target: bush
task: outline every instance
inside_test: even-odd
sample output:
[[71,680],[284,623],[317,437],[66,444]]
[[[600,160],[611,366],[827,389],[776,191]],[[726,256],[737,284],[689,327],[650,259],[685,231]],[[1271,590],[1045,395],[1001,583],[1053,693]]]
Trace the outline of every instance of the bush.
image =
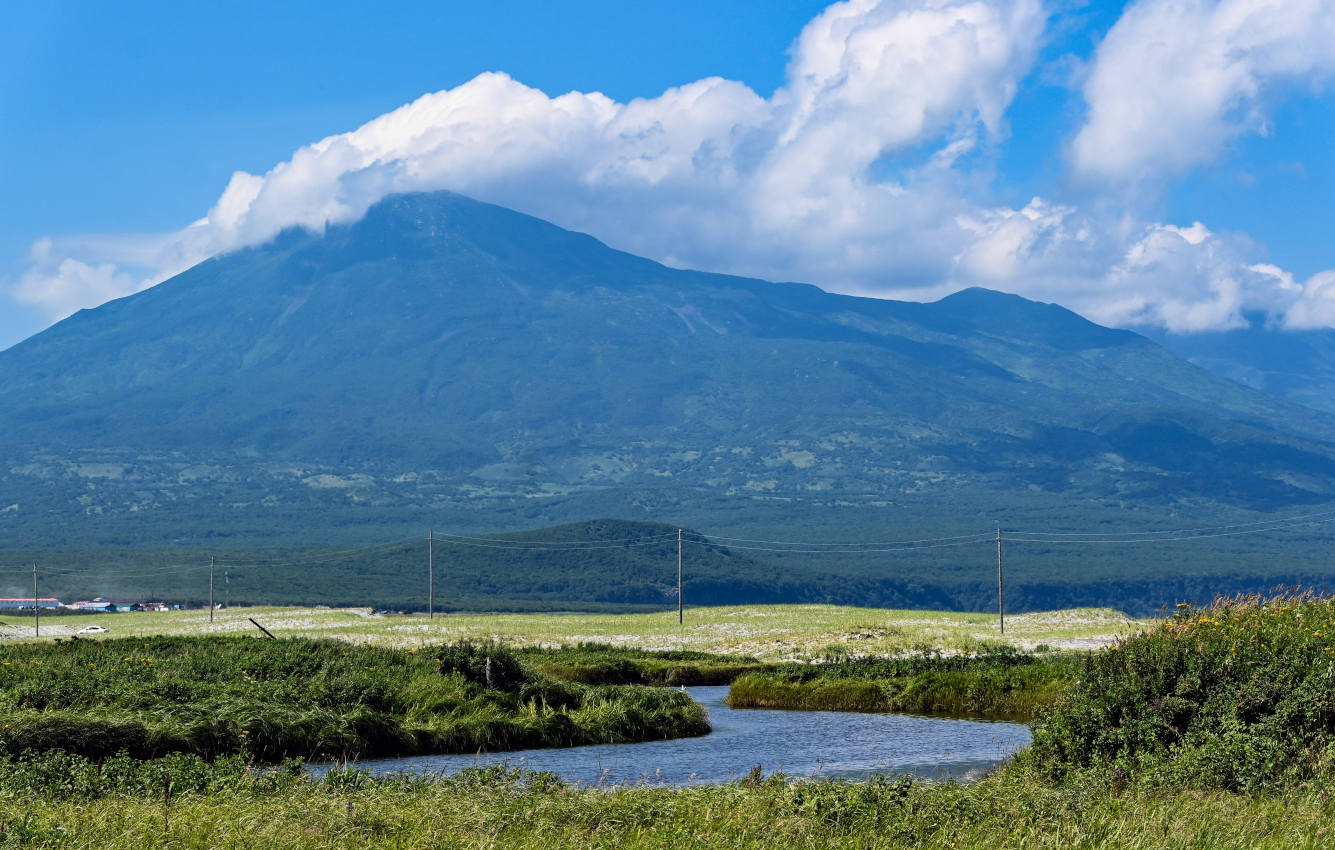
[[1173,617],[1150,632],[1127,639],[1106,652],[1088,656],[1074,688],[1037,726],[1032,748],[1021,761],[1051,778],[1093,768],[1120,777],[1226,789],[1251,789],[1290,784],[1327,771],[1335,758],[1335,606],[1329,598],[1285,595],[1267,599],[1252,597],[1219,600],[1202,610],[1182,605]]

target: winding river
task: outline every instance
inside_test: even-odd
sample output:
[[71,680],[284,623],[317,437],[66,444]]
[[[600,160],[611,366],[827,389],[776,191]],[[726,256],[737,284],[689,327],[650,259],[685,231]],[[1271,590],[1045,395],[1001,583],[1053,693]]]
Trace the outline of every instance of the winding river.
[[[677,786],[727,782],[743,778],[758,764],[766,775],[780,771],[792,777],[857,779],[879,774],[910,774],[924,778],[970,780],[1030,744],[1030,731],[1025,725],[894,714],[867,714],[819,711],[735,710],[726,706],[727,686],[689,688],[690,695],[707,708],[714,732],[704,737],[626,744],[514,751],[493,754],[428,756],[363,761],[355,765],[378,775],[393,773],[452,774],[470,766],[503,763],[512,766],[555,772],[565,780],[591,786],[641,782]],[[329,764],[310,768],[316,775],[329,769]]]

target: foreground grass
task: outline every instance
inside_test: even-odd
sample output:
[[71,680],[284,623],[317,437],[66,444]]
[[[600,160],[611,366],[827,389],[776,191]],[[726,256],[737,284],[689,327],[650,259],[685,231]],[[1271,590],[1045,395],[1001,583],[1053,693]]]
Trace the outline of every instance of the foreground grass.
[[[42,615],[43,638],[68,635],[92,622],[109,627],[113,636],[259,634],[248,618],[253,617],[277,634],[336,638],[350,642],[409,648],[460,640],[499,641],[518,646],[560,646],[591,642],[626,648],[666,651],[684,650],[753,657],[762,661],[804,660],[831,655],[895,655],[925,646],[951,651],[977,649],[984,642],[1005,643],[1020,648],[1093,649],[1151,625],[1109,609],[1076,609],[1008,616],[1003,641],[994,614],[890,610],[825,605],[752,605],[687,609],[685,626],[678,626],[676,611],[645,614],[474,614],[438,616],[373,614],[369,609],[289,608],[232,609],[216,612],[213,624],[203,610],[156,613],[131,613],[102,616]],[[31,620],[0,618],[0,640],[31,638]]]
[[400,650],[302,638],[168,637],[0,645],[0,746],[9,752],[64,750],[103,758],[124,751],[141,759],[173,752],[195,753],[208,757],[241,752],[265,761],[503,750],[671,738],[708,732],[703,710],[681,692],[640,687],[598,687],[557,681],[530,670],[504,647],[459,643]]
[[1328,785],[1294,789],[1282,796],[1048,784],[1008,772],[968,785],[934,785],[889,779],[858,783],[788,783],[778,778],[723,786],[674,790],[647,788],[576,790],[545,777],[490,768],[439,781],[371,780],[356,774],[337,774],[323,783],[282,776],[240,776],[191,785],[188,775],[174,783],[171,796],[157,777],[147,777],[141,787],[108,793],[52,792],[0,782],[0,841],[21,846],[129,848],[161,847],[424,848],[792,848],[1312,848],[1329,847],[1335,796]]

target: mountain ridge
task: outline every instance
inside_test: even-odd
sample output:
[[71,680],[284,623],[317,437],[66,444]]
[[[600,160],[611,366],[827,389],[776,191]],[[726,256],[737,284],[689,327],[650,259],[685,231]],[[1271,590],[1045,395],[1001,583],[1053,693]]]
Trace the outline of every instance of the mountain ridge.
[[391,197],[353,224],[284,233],[269,243],[211,259],[149,290],[79,314],[0,354],[0,456],[1,532],[17,547],[148,545],[219,538],[251,546],[421,525],[430,516],[470,530],[511,530],[602,516],[677,521],[705,530],[792,528],[818,539],[830,526],[921,528],[943,531],[1024,516],[1217,520],[1335,501],[1335,428],[1321,414],[1215,377],[1136,333],[1099,326],[1063,308],[981,289],[963,290],[930,305],[837,295],[810,286],[672,269],[530,217],[445,192]]

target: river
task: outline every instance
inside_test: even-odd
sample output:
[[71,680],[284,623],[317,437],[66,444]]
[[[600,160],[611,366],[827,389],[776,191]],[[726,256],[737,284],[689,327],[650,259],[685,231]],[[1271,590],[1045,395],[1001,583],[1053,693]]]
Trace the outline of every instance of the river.
[[[758,764],[766,775],[780,771],[792,777],[862,779],[877,774],[906,774],[933,779],[972,779],[1029,744],[1031,731],[1022,724],[974,721],[910,715],[806,711],[731,709],[726,705],[727,685],[689,688],[690,695],[708,709],[713,732],[703,737],[626,744],[526,750],[477,755],[422,756],[357,762],[356,766],[378,775],[393,773],[452,774],[470,766],[500,764],[556,773],[569,782],[598,785],[641,782],[677,786],[727,782],[743,778]],[[312,765],[312,772],[318,775],[329,769],[329,765]]]

